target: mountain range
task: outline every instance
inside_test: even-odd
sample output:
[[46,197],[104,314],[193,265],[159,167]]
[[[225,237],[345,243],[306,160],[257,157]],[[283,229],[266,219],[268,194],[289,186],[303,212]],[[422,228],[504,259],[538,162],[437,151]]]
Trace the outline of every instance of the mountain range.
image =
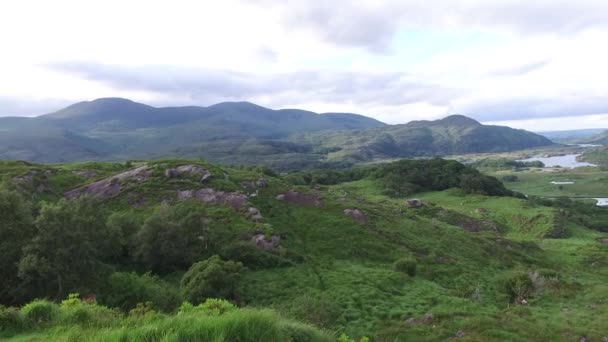
[[483,125],[473,119],[460,115],[453,115],[437,121],[414,121],[407,124],[390,125],[362,115],[347,113],[317,113],[296,109],[273,110],[247,102],[225,102],[206,107],[191,106],[158,108],[120,98],[105,98],[73,104],[56,112],[36,117],[0,117],[0,159],[15,159],[39,162],[64,162],[88,160],[113,160],[146,159],[173,156],[196,158],[200,157],[216,162],[231,164],[264,164],[279,169],[288,169],[321,166],[326,163],[349,164],[386,158],[415,157],[484,152],[501,152],[553,144],[550,140],[537,134],[507,127]]

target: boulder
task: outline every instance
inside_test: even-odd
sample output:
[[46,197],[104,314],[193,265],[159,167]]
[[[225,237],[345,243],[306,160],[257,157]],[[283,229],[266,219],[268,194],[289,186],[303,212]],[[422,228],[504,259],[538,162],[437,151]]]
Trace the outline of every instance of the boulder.
[[200,182],[204,182],[211,177],[211,173],[207,170],[200,166],[196,165],[188,164],[190,165],[182,165],[175,168],[166,169],[164,174],[168,178],[175,178],[179,177],[183,175],[192,176],[201,176]]
[[358,209],[344,209],[344,214],[352,218],[356,221],[361,224],[364,224],[368,222],[368,218],[363,212]]
[[306,194],[291,190],[287,192],[278,196],[277,195],[277,199],[286,201],[287,202],[302,205],[321,207],[323,206],[323,202],[319,195],[313,194]]
[[254,207],[249,207],[248,210],[248,217],[253,220],[255,221],[259,221],[263,219],[263,217],[258,209]]
[[256,186],[261,187],[263,188],[268,186],[268,182],[266,178],[259,178],[255,183]]
[[255,246],[261,249],[266,250],[268,251],[273,250],[278,246],[281,240],[280,236],[276,235],[272,235],[268,240],[264,234],[257,234],[253,236],[251,241],[255,244]]

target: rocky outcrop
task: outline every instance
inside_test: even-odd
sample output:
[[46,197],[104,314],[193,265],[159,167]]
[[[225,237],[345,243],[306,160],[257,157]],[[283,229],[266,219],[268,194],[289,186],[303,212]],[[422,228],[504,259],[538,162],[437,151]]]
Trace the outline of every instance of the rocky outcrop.
[[264,218],[263,217],[258,209],[254,207],[249,207],[248,210],[248,218],[249,218],[255,221],[260,221]]
[[12,178],[13,184],[19,189],[23,191],[32,190],[38,193],[42,193],[47,191],[50,189],[48,183],[48,176],[53,174],[53,170],[47,170],[39,175],[39,172],[35,170],[31,170],[28,174],[21,176],[16,176]]
[[213,204],[229,205],[237,209],[241,208],[246,204],[248,200],[247,196],[239,192],[229,192],[217,191],[211,188],[203,188],[199,190],[179,190],[177,193],[178,200],[196,199],[204,203]]
[[279,244],[281,240],[280,236],[276,235],[274,235],[270,236],[268,240],[264,234],[257,234],[252,237],[251,241],[255,244],[255,246],[261,249],[269,251],[274,250]]
[[364,224],[368,222],[368,218],[363,212],[358,209],[344,209],[344,214],[352,218],[356,221],[361,224]]
[[244,188],[251,190],[258,188],[264,188],[268,186],[268,180],[265,178],[261,178],[255,181],[245,181],[241,182],[241,186]]
[[207,170],[200,166],[196,165],[188,164],[190,165],[182,165],[175,168],[166,169],[164,173],[167,178],[176,178],[180,177],[184,175],[189,176],[194,176],[201,177],[199,181],[204,182],[211,177],[211,172]]
[[277,195],[276,199],[290,203],[302,205],[321,207],[323,206],[323,202],[319,195],[313,194],[306,194],[291,190],[283,194]]
[[76,189],[69,191],[64,194],[65,197],[70,200],[77,199],[85,195],[103,199],[115,197],[130,183],[139,183],[143,182],[149,178],[151,174],[151,171],[147,165],[132,170],[121,173]]

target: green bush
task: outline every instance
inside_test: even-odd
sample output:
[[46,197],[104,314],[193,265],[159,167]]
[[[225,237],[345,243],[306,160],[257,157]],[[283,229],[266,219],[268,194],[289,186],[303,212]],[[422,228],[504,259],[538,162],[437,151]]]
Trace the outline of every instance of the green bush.
[[416,271],[417,265],[416,260],[412,258],[403,258],[396,260],[393,264],[393,269],[398,272],[407,273],[410,277],[414,277],[416,275]]
[[18,330],[22,328],[24,324],[24,320],[22,315],[20,311],[16,308],[12,307],[5,307],[0,304],[0,331],[14,331]]
[[215,316],[221,315],[227,312],[235,311],[237,308],[236,306],[228,301],[223,299],[209,298],[203,303],[195,306],[188,302],[184,302],[180,307],[178,313],[181,314],[186,314],[194,312]]
[[509,298],[510,302],[521,304],[528,300],[532,295],[535,289],[534,284],[528,273],[523,271],[514,271],[505,276],[502,280],[502,286]]
[[216,255],[208,259],[194,264],[186,273],[181,280],[180,288],[183,298],[193,303],[201,303],[207,298],[234,298],[237,284],[240,279],[240,274],[243,268],[242,262],[224,261]]
[[107,306],[121,309],[126,312],[136,307],[137,303],[152,302],[154,306],[160,310],[168,312],[173,310],[179,305],[180,299],[177,289],[161,280],[157,277],[147,274],[139,275],[134,272],[116,272],[111,275],[98,297],[100,303]]
[[341,307],[332,299],[322,294],[316,295],[305,294],[305,295],[300,296],[289,302],[289,306],[284,310],[285,314],[296,319],[325,328],[333,326],[341,316],[343,311]]
[[46,300],[34,300],[23,307],[21,311],[26,321],[32,324],[47,324],[52,322],[56,320],[59,316],[59,306],[56,304]]

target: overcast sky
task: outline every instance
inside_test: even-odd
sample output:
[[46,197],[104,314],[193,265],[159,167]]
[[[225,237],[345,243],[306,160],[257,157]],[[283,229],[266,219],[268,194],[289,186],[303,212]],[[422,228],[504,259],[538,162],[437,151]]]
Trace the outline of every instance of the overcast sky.
[[31,116],[51,112],[74,102],[104,97],[122,97],[157,106],[182,105],[208,105],[223,101],[249,101],[272,108],[298,108],[321,112],[336,111],[361,113],[389,123],[403,123],[417,119],[435,119],[451,114],[465,114],[486,123],[498,123],[536,131],[543,130],[608,127],[608,1],[604,0],[459,0],[368,0],[310,0],[134,1],[20,0],[0,2],[0,116],[17,115]]

